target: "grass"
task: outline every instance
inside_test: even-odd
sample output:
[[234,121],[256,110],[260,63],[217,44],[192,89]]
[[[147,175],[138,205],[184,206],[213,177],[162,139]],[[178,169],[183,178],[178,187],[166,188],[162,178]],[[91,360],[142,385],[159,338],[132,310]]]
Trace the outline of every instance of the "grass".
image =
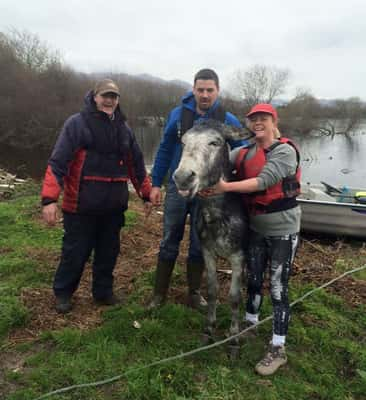
[[[272,377],[264,378],[255,374],[253,368],[262,355],[271,333],[270,322],[259,327],[258,337],[243,342],[240,359],[235,364],[228,360],[225,347],[219,347],[185,358],[147,368],[148,364],[164,358],[187,352],[200,346],[200,338],[205,316],[181,305],[169,304],[149,314],[136,299],[153,277],[149,271],[135,283],[136,290],[124,306],[112,308],[103,314],[103,322],[100,327],[87,331],[68,328],[51,332],[44,332],[36,343],[19,345],[12,351],[25,359],[24,368],[6,370],[0,392],[4,390],[4,400],[31,400],[50,391],[67,386],[106,379],[121,374],[121,379],[107,385],[78,389],[51,397],[58,400],[175,399],[224,400],[292,400],[305,399],[360,400],[365,398],[366,388],[366,306],[350,307],[339,296],[323,291],[318,292],[293,308],[287,348],[289,363]],[[15,327],[27,324],[27,311],[18,299],[22,287],[40,287],[51,284],[52,277],[42,256],[46,251],[49,257],[58,254],[62,234],[61,229],[48,230],[35,217],[39,212],[37,196],[28,196],[0,204],[0,294],[1,298],[0,317],[0,334],[3,339],[2,350],[9,350],[5,335]],[[229,325],[230,313],[228,305],[219,305],[218,310],[218,335],[223,336]],[[290,293],[291,299],[296,299],[314,287],[294,282]],[[263,316],[271,314],[271,306],[266,296],[263,306]],[[134,224],[137,215],[128,213],[128,224]],[[341,273],[347,268],[340,261],[337,267]],[[141,329],[134,328],[134,321],[140,322]],[[365,279],[360,273],[359,279]]]
[[[243,344],[241,360],[234,364],[228,361],[224,349],[220,347],[191,357],[149,368],[137,370],[152,362],[187,351],[200,346],[199,338],[202,327],[203,319],[201,315],[180,305],[167,305],[153,314],[148,314],[139,306],[132,304],[105,312],[103,325],[99,328],[85,333],[72,329],[46,333],[40,341],[45,348],[27,359],[25,372],[18,374],[9,374],[6,379],[17,384],[18,390],[6,399],[33,399],[38,395],[56,388],[87,382],[101,380],[120,374],[125,374],[121,380],[109,385],[96,388],[78,389],[66,394],[55,396],[56,399],[262,399],[362,399],[366,388],[366,380],[356,370],[366,371],[365,333],[366,329],[366,314],[343,307],[339,298],[322,293],[319,297],[310,300],[294,313],[288,345],[290,364],[273,377],[265,379],[258,377],[253,371],[253,367],[263,353],[263,346],[270,334],[270,325],[260,328],[259,337]],[[135,329],[132,323],[137,320],[141,323],[141,329]],[[220,314],[229,312],[226,306],[220,306]],[[265,304],[265,313],[269,312],[269,304]],[[296,289],[292,296],[300,294]]]
[[38,214],[40,210],[37,197],[32,195],[5,202],[0,203],[0,293],[1,302],[0,311],[0,339],[5,337],[6,333],[12,328],[24,325],[27,320],[27,311],[19,300],[20,290],[25,287],[38,287],[50,284],[51,276],[46,263],[41,257],[42,253],[54,253],[61,244],[61,229],[49,230],[38,223],[33,217]]

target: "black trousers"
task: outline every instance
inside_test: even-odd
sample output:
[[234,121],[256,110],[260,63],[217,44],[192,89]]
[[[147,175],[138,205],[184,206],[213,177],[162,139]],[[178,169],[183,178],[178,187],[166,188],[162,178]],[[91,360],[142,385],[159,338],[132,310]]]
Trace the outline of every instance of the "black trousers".
[[261,307],[263,298],[262,293],[263,283],[266,269],[269,267],[270,277],[270,287],[273,310],[273,333],[279,335],[287,335],[290,313],[288,294],[288,284],[297,247],[299,235],[297,233],[288,235],[274,237],[262,235],[253,231],[250,231],[247,262],[248,288],[247,287],[248,297],[246,311],[252,314],[258,314]]
[[113,272],[120,249],[120,232],[121,228],[124,224],[124,214],[121,212],[117,214],[103,215],[81,215],[68,213],[64,213],[64,232],[61,259],[54,278],[53,290],[56,296],[71,296],[78,287],[85,265],[94,249],[93,268],[93,276],[92,291],[94,299],[102,299],[111,296],[113,292]]

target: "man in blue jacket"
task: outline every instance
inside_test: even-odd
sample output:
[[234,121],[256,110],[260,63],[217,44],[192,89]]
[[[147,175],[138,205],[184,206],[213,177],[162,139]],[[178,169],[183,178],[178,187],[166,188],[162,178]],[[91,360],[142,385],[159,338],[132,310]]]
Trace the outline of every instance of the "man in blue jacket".
[[[157,152],[152,173],[152,189],[150,195],[150,200],[155,206],[161,204],[161,187],[164,179],[169,171],[169,177],[164,206],[163,236],[158,257],[154,290],[154,294],[148,308],[152,309],[161,305],[165,302],[171,276],[179,251],[179,246],[184,234],[185,223],[188,214],[190,214],[190,241],[187,262],[188,295],[187,304],[196,309],[208,305],[200,293],[200,289],[204,264],[199,242],[195,227],[195,223],[197,211],[197,201],[184,198],[178,194],[172,175],[179,163],[182,151],[180,137],[198,121],[204,119],[216,119],[228,125],[240,127],[240,123],[236,117],[230,113],[225,111],[218,100],[219,90],[219,80],[216,72],[210,69],[202,69],[195,74],[193,90],[184,96],[180,105],[172,110],[168,117],[161,143]],[[242,141],[230,143],[232,148],[246,144]]]

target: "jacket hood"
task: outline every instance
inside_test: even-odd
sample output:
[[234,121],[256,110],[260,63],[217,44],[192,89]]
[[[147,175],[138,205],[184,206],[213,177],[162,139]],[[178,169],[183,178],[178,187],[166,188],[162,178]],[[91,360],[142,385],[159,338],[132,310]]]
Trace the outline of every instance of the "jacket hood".
[[[192,111],[195,112],[196,108],[196,101],[194,95],[192,91],[188,91],[182,98],[182,103],[183,107],[187,108]],[[213,105],[206,113],[207,114],[209,114],[213,112],[218,106],[220,102],[218,98]]]
[[[85,96],[84,99],[84,110],[87,112],[91,113],[95,113],[106,114],[101,112],[97,109],[96,104],[94,100],[94,94],[93,90],[89,90]],[[125,115],[122,111],[119,104],[118,104],[116,108],[115,113],[116,116],[120,116],[123,121],[126,121],[127,119]]]

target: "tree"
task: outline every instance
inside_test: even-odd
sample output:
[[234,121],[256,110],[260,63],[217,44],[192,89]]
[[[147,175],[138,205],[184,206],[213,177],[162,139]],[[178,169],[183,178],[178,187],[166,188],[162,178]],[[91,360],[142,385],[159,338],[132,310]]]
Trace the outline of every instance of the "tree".
[[361,124],[363,118],[365,114],[365,107],[359,97],[352,97],[346,100],[340,99],[336,100],[335,105],[335,117],[343,122],[337,129],[332,131],[331,135],[334,136],[334,134],[343,134],[348,135],[353,132],[357,131]]
[[305,89],[298,89],[296,96],[281,110],[280,117],[280,129],[287,133],[298,134],[302,135],[311,134],[334,137],[336,135],[342,134],[350,137],[350,133],[355,132],[359,129],[360,125],[365,114],[365,106],[359,98],[340,99],[328,102],[323,104],[313,96],[309,90]]
[[300,134],[302,135],[309,134],[315,130],[319,125],[319,119],[321,116],[321,105],[318,100],[314,97],[309,89],[302,88],[298,88],[295,96],[280,113],[280,130],[287,133]]
[[1,34],[1,41],[11,48],[18,61],[31,70],[35,72],[42,72],[48,69],[52,65],[57,64],[61,64],[61,59],[60,54],[56,51],[52,51],[47,44],[40,39],[38,35],[25,31],[19,31],[15,29],[11,29],[7,35]]
[[257,64],[245,70],[237,70],[232,83],[234,86],[234,91],[243,101],[247,109],[258,103],[271,103],[275,98],[284,93],[289,80],[290,74],[289,70],[275,67]]

